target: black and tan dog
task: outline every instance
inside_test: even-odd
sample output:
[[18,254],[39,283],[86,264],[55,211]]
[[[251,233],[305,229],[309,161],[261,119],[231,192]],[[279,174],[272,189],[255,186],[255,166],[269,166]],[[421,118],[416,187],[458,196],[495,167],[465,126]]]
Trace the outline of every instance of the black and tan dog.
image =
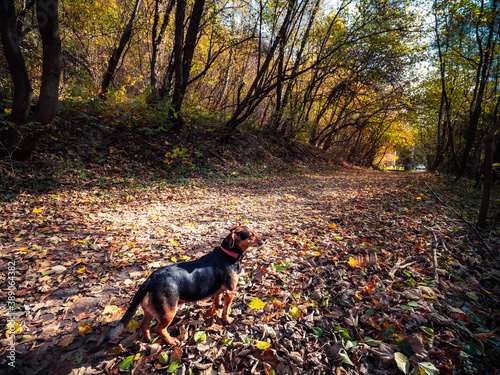
[[214,296],[214,304],[219,308],[221,294],[225,292],[222,315],[223,322],[230,324],[233,320],[229,315],[229,308],[233,299],[237,285],[240,271],[241,261],[248,248],[262,245],[266,238],[258,236],[254,231],[245,226],[236,226],[231,228],[228,236],[223,240],[222,244],[211,252],[198,259],[193,261],[173,264],[159,269],[152,273],[135,294],[130,306],[116,327],[107,334],[99,346],[101,347],[118,335],[134,316],[140,304],[145,313],[140,327],[144,336],[147,340],[151,340],[150,324],[154,317],[157,321],[155,331],[164,341],[171,345],[178,344],[178,340],[170,336],[167,330],[176,313],[178,304],[182,303],[199,301]]

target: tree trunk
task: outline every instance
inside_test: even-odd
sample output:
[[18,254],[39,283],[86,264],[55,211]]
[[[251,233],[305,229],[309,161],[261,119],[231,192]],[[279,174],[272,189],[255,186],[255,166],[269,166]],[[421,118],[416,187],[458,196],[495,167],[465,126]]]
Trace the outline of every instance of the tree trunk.
[[205,0],[195,0],[191,14],[189,25],[184,40],[184,34],[185,0],[177,0],[177,5],[175,25],[174,66],[175,74],[173,102],[173,108],[175,112],[174,121],[174,130],[178,132],[181,128],[183,123],[180,113],[187,88],[195,49],[197,42],[197,38],[202,15],[204,10]]
[[118,47],[114,49],[109,61],[107,70],[104,74],[103,79],[101,86],[101,91],[99,95],[100,99],[105,98],[112,80],[114,79],[115,72],[124,50],[130,39],[132,34],[133,23],[137,15],[142,0],[136,0],[135,6],[131,16],[128,23],[125,28],[121,37]]
[[162,0],[155,0],[155,6],[154,21],[152,31],[152,51],[150,67],[151,76],[150,79],[150,84],[153,89],[158,89],[157,85],[156,62],[157,64],[158,49],[163,39],[170,17],[174,2],[174,0],[169,0],[163,18],[162,24],[158,33],[159,11],[159,4]]
[[484,172],[484,177],[482,198],[477,224],[481,228],[485,228],[487,223],[487,217],[490,201],[492,183],[493,161],[493,141],[498,129],[496,129],[488,134],[485,139],[485,149]]
[[[50,123],[55,117],[58,103],[59,85],[62,61],[58,22],[58,0],[38,0],[36,9],[43,49],[43,63],[42,80],[37,108],[34,114],[30,117],[29,113],[32,97],[31,86],[24,62],[24,58],[19,48],[19,41],[15,23],[15,10],[13,1],[4,1],[0,3],[0,18],[1,24],[0,28],[3,47],[14,85],[14,98],[12,114],[12,120],[18,126],[10,132],[6,146],[14,159],[22,161],[29,159],[35,148],[44,126]],[[32,123],[36,123],[33,127]]]
[[235,130],[240,124],[250,116],[256,104],[260,103],[264,99],[263,94],[268,92],[271,87],[276,87],[276,85],[271,85],[263,79],[267,72],[275,53],[281,42],[281,36],[288,36],[287,30],[289,30],[295,1],[291,0],[278,35],[271,46],[263,63],[254,79],[252,84],[243,100],[236,102],[236,108],[231,117],[224,125],[224,133],[228,134]]
[[37,19],[40,26],[40,30],[43,46],[43,64],[42,81],[39,100],[36,114],[35,121],[44,124],[48,124],[55,118],[58,104],[59,85],[62,65],[61,44],[59,35],[58,18],[58,0],[38,0],[37,7]]
[[172,102],[173,108],[171,118],[174,124],[174,131],[179,131],[182,126],[182,121],[179,115],[178,108],[179,110],[182,103],[181,97],[182,93],[183,63],[183,51],[184,29],[184,24],[186,1],[184,0],[177,0],[175,16],[175,29],[173,53],[174,57],[173,65],[174,64],[173,70],[175,74],[173,95]]
[[27,71],[23,55],[19,47],[14,0],[0,1],[0,30],[3,49],[13,83],[14,91],[12,113],[11,117],[14,124],[19,125],[23,123],[28,118],[33,93]]
[[[483,98],[490,72],[492,67],[495,45],[494,39],[495,27],[498,12],[497,11],[498,0],[493,0],[492,3],[493,10],[491,19],[489,25],[489,30],[485,48],[483,48],[479,30],[479,23],[482,21],[478,19],[476,26],[476,39],[478,44],[480,61],[479,60],[476,76],[476,82],[474,90],[473,98],[471,102],[470,109],[469,123],[465,137],[466,143],[465,149],[462,158],[462,163],[458,172],[456,180],[460,179],[464,174],[469,163],[469,155],[475,141],[477,129],[479,124],[479,120],[483,109]],[[481,19],[484,15],[481,11]]]

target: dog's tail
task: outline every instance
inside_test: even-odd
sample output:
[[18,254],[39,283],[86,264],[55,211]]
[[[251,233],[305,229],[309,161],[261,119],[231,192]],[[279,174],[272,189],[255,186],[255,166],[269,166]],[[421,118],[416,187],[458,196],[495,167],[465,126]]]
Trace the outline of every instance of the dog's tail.
[[141,302],[147,293],[149,288],[149,278],[141,286],[135,295],[129,307],[116,327],[107,333],[103,340],[99,345],[100,348],[109,342],[114,338],[127,326],[130,321],[134,316]]

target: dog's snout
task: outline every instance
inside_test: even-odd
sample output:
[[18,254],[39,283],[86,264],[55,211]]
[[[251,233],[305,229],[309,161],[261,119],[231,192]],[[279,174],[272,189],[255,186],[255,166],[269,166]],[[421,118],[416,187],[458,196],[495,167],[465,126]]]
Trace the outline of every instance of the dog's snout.
[[265,236],[261,236],[260,239],[260,241],[258,243],[259,246],[262,246],[266,240],[266,237]]

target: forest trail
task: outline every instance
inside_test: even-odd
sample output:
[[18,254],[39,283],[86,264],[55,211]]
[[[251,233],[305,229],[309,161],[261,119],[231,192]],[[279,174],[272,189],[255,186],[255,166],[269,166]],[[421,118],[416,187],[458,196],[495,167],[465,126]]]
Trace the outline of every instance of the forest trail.
[[[177,186],[159,184],[147,189],[119,185],[105,191],[96,187],[64,189],[48,194],[21,194],[14,201],[3,204],[0,225],[1,274],[7,275],[8,262],[15,262],[16,283],[16,373],[65,374],[118,373],[118,367],[135,369],[136,373],[172,372],[183,373],[233,373],[318,374],[394,374],[419,368],[426,373],[495,373],[500,350],[494,310],[498,308],[498,265],[482,249],[463,221],[441,205],[426,187],[425,181],[447,201],[455,198],[435,176],[425,173],[386,173],[371,171],[338,171],[333,173],[217,182],[196,180]],[[123,345],[110,356],[89,355],[86,351],[109,329],[107,324],[120,318],[141,282],[154,268],[198,257],[219,244],[233,224],[247,225],[268,238],[265,246],[251,251],[242,262],[245,270],[231,314],[236,323],[223,327],[218,317],[208,317],[207,308],[186,304],[172,324],[173,335],[183,338],[181,347],[172,348],[157,341],[152,344],[143,342],[138,332],[123,331],[116,341]],[[0,366],[6,368],[7,339],[3,328]],[[7,321],[7,302],[0,304],[2,327]]]

